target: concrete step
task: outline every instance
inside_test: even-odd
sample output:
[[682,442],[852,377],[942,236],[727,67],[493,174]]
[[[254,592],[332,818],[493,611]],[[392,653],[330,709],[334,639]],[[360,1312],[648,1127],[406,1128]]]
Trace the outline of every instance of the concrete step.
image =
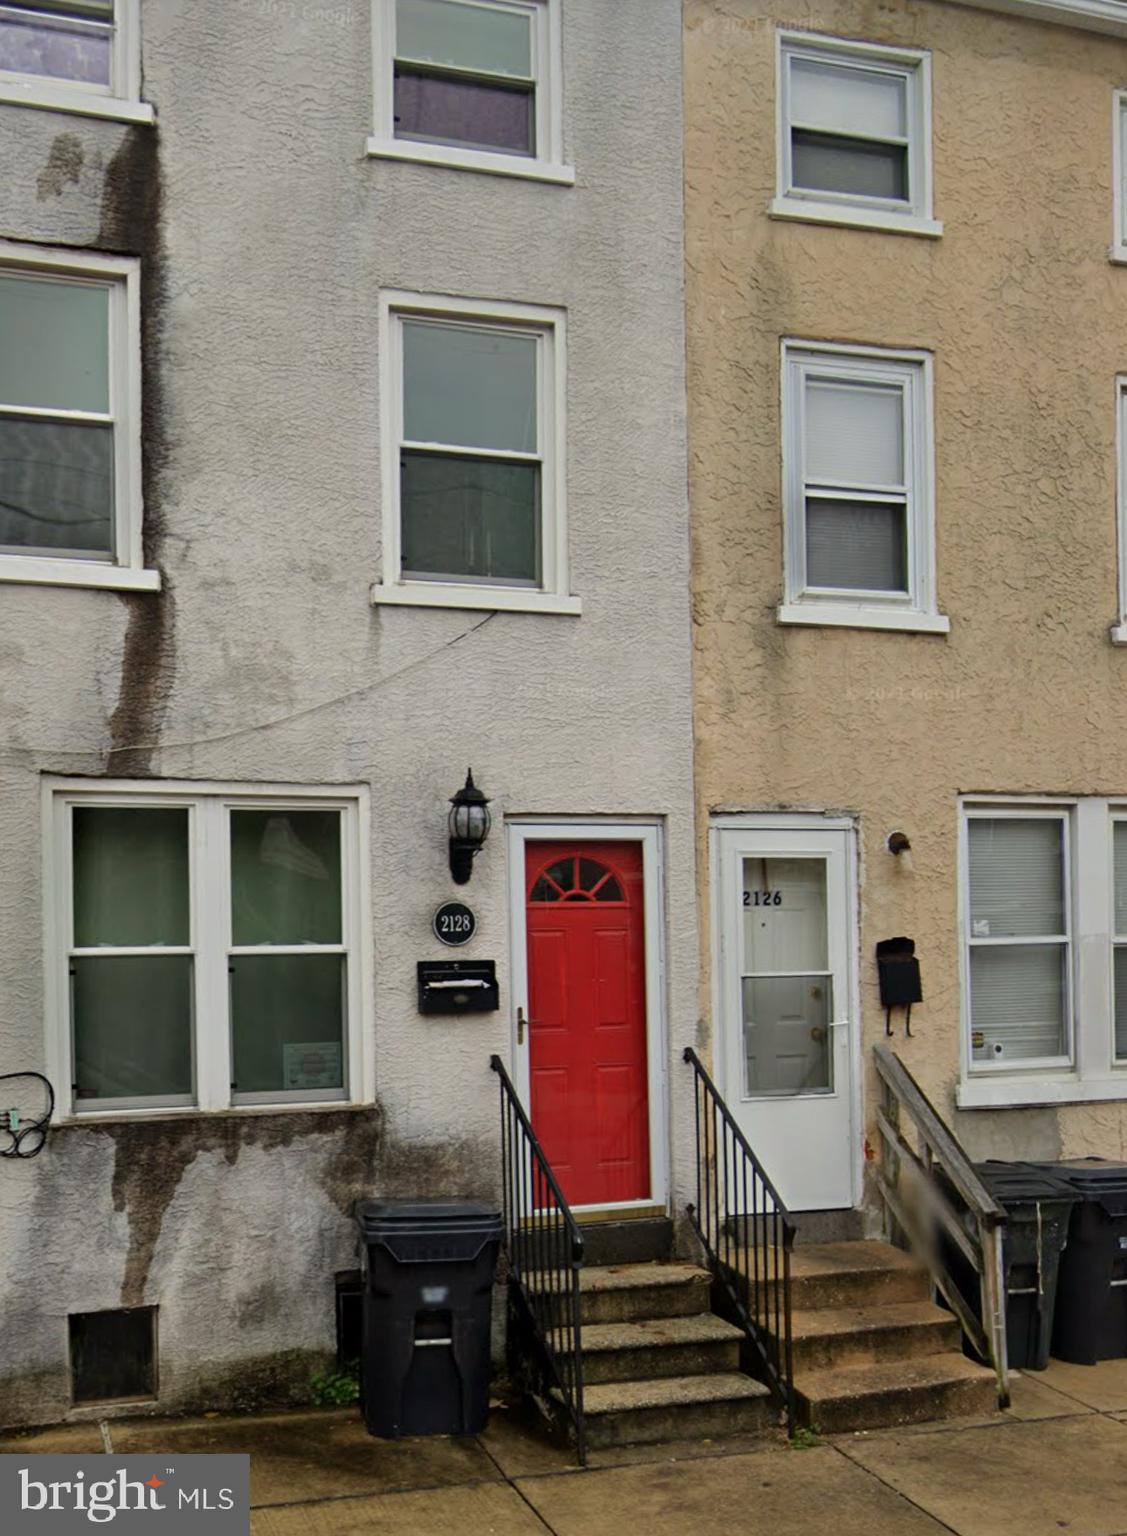
[[670,1316],[639,1321],[593,1324],[583,1328],[581,1336],[585,1383],[593,1385],[611,1382],[628,1382],[738,1371],[743,1331],[711,1314],[705,1313],[693,1316]]
[[588,1441],[592,1448],[700,1437],[710,1438],[766,1430],[778,1421],[778,1411],[764,1385],[743,1374],[733,1372],[592,1385],[585,1390],[584,1399]]
[[793,1311],[823,1308],[863,1307],[886,1303],[925,1300],[929,1298],[929,1282],[926,1272],[912,1257],[899,1249],[880,1241],[796,1245],[791,1254],[792,1306]]
[[996,1384],[993,1372],[954,1352],[818,1371],[795,1372],[796,1413],[799,1421],[826,1434],[949,1419],[963,1416],[988,1414],[996,1410]]
[[[631,1322],[659,1318],[696,1315],[708,1311],[711,1281],[708,1271],[691,1264],[654,1264],[587,1266],[580,1270],[581,1319],[584,1324]],[[531,1287],[536,1288],[537,1276],[530,1276]]]
[[816,1371],[893,1359],[906,1360],[960,1349],[961,1329],[953,1314],[927,1301],[885,1303],[874,1306],[798,1310],[791,1315],[795,1371]]
[[586,1266],[619,1265],[634,1263],[667,1262],[672,1254],[673,1223],[666,1215],[618,1221],[580,1222],[583,1241]]

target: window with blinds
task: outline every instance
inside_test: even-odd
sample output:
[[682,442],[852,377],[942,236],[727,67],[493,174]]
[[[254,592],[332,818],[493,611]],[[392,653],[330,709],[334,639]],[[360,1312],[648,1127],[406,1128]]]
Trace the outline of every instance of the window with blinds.
[[39,0],[35,3],[0,4],[0,72],[64,82],[107,93],[113,88],[114,58],[115,0]]
[[928,476],[930,432],[924,357],[788,345],[784,354],[787,378],[784,437],[787,514],[788,602],[865,606],[923,611],[930,603],[931,532]]
[[783,33],[780,38],[779,119],[779,201],[806,204],[811,217],[817,205],[824,208],[857,206],[877,216],[885,212],[896,218],[930,220],[930,97],[928,56],[920,51],[869,47],[835,39]]
[[1068,895],[1068,825],[1063,814],[972,816],[967,823],[969,990],[972,1064],[1002,1067],[1065,1059],[1069,1055],[1071,975],[1070,906]]

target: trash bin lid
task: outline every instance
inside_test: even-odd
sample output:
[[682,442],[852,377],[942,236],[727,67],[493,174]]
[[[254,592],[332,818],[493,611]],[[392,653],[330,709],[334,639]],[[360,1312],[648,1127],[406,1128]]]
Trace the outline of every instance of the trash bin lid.
[[991,1194],[1006,1208],[1052,1201],[1074,1203],[1081,1197],[1077,1191],[1054,1165],[1041,1165],[1025,1162],[1010,1162],[999,1160],[989,1160],[975,1165],[975,1170]]
[[1055,1165],[1055,1170],[1075,1192],[1076,1198],[1100,1206],[1107,1215],[1118,1217],[1127,1215],[1127,1164],[1103,1163],[1093,1159]]
[[365,1233],[451,1230],[459,1232],[498,1228],[503,1224],[499,1208],[480,1202],[462,1202],[439,1199],[414,1198],[395,1200],[370,1199],[356,1202],[355,1218]]

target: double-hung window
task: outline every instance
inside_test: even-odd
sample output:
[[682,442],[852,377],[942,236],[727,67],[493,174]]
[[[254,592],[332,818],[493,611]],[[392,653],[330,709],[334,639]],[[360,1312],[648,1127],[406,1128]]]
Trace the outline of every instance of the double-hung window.
[[139,269],[137,260],[49,250],[0,241],[0,580],[146,589],[159,588],[159,574],[142,569],[141,532]]
[[909,233],[938,235],[943,227],[932,219],[929,55],[917,51],[880,47],[799,33],[780,32],[778,60],[778,189],[771,211],[779,216],[858,225]]
[[961,832],[964,1058],[959,1100],[965,1107],[1127,1097],[1127,805],[1094,796],[1076,800],[1015,802],[991,799],[964,802]]
[[382,311],[383,393],[384,581],[372,587],[372,601],[467,607],[578,612],[578,602],[568,594],[563,460],[564,320],[562,312],[512,304],[489,304],[471,310],[456,302],[385,294]]
[[788,342],[783,347],[783,409],[786,596],[778,615],[781,622],[945,631],[950,625],[935,609],[934,576],[930,359],[928,355]]
[[124,786],[94,791],[73,787],[52,791],[53,954],[51,958],[57,1070],[70,1083],[74,1113],[356,1099],[362,1098],[363,925],[360,910],[360,794],[260,794]]
[[370,155],[425,160],[456,167],[567,182],[574,181],[574,172],[561,164],[560,85],[560,0],[373,0],[377,130],[368,145]]
[[152,122],[152,108],[138,100],[140,81],[139,0],[0,0],[0,100],[35,107],[142,122]]

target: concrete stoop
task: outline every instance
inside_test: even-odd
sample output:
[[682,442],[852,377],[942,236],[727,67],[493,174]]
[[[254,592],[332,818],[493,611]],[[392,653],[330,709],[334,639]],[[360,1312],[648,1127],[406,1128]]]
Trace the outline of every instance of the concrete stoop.
[[584,1398],[588,1444],[593,1448],[740,1434],[768,1429],[778,1421],[778,1411],[764,1385],[739,1371],[742,1331],[710,1312],[710,1274],[695,1265],[679,1263],[643,1263],[586,1267],[580,1272]]
[[992,1412],[997,1408],[994,1373],[962,1355],[960,1327],[952,1315],[930,1302],[928,1276],[922,1267],[900,1249],[873,1240],[795,1246],[791,1256],[792,1304],[796,1412],[800,1422],[828,1433],[933,1421]]

